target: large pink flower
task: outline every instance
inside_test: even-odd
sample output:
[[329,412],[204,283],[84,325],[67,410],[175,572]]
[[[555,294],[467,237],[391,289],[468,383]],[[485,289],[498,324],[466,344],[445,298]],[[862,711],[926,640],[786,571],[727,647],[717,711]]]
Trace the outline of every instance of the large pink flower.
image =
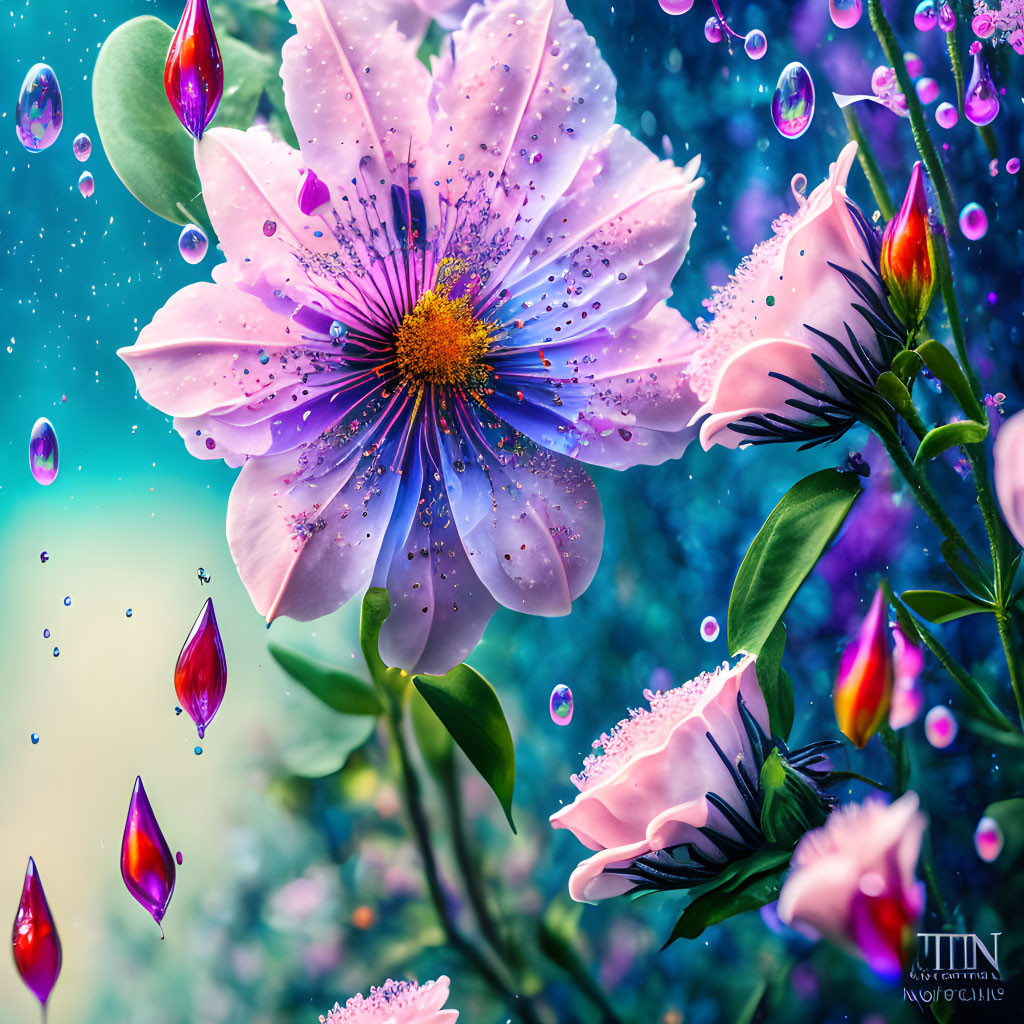
[[994,481],[1003,516],[1011,532],[1020,544],[1024,547],[1024,410],[1009,418],[1000,428],[995,440],[993,452],[994,466]]
[[337,1004],[327,1015],[319,1017],[320,1024],[454,1024],[460,1015],[457,1010],[443,1008],[449,994],[449,978],[442,976],[435,981],[419,985],[409,982],[387,981],[383,986],[371,989],[369,997],[357,995],[348,1000],[344,1007]]
[[683,372],[697,335],[665,302],[692,230],[697,161],[681,169],[658,159],[615,123],[615,81],[592,41],[560,0],[499,0],[474,7],[427,72],[408,41],[369,0],[288,0],[298,32],[284,47],[284,91],[301,152],[260,131],[211,130],[195,148],[205,202],[226,258],[209,282],[176,293],[123,355],[145,400],[169,414],[193,455],[243,467],[229,501],[227,534],[242,579],[261,614],[309,619],[331,612],[370,583],[388,588],[394,608],[380,639],[387,661],[417,671],[444,672],[473,649],[497,604],[541,615],[563,615],[594,576],[602,545],[603,519],[596,490],[577,460],[620,468],[678,457],[688,441],[695,402]]
[[[724,863],[725,856],[704,830],[710,828],[743,842],[745,829],[729,821],[717,803],[721,801],[737,812],[745,822],[756,826],[744,780],[745,774],[756,790],[759,767],[740,709],[740,697],[759,726],[768,731],[767,707],[757,682],[754,658],[746,657],[733,668],[724,666],[674,689],[658,693],[646,693],[651,708],[635,710],[610,733],[594,743],[596,753],[588,757],[580,775],[571,777],[580,792],[573,802],[550,817],[553,828],[567,828],[595,855],[580,863],[570,877],[569,890],[573,900],[591,901],[623,894],[667,865],[649,855],[688,845],[690,856]],[[741,764],[748,770],[736,776]]]
[[914,878],[926,822],[916,794],[909,791],[889,806],[876,798],[836,808],[822,827],[806,834],[798,844],[792,859],[792,869],[780,893],[778,911],[781,921],[809,925],[862,957],[882,977],[897,980],[913,943],[914,930],[924,908],[924,886]]
[[775,236],[757,246],[737,269],[729,284],[705,303],[713,318],[703,329],[702,343],[694,362],[691,383],[703,404],[694,419],[706,416],[699,432],[705,449],[716,443],[729,447],[772,440],[830,439],[846,430],[854,420],[847,407],[848,396],[836,384],[835,370],[849,377],[854,387],[871,387],[886,364],[885,356],[903,330],[889,308],[879,273],[880,237],[846,195],[846,182],[858,149],[854,142],[844,148],[826,180],[806,198],[794,187],[800,209],[792,216],[782,215],[773,225]]

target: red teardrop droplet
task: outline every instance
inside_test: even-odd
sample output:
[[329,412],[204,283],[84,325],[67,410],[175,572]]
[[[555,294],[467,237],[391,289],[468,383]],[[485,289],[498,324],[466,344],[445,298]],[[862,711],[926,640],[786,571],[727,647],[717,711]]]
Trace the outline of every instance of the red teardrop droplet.
[[212,22],[207,0],[187,0],[180,22],[170,45],[165,66],[164,81],[167,97],[179,120],[194,137],[200,138],[213,118],[222,95],[224,82],[223,65]]
[[174,858],[158,824],[142,783],[141,777],[137,777],[126,821],[121,850],[121,869],[123,880],[130,893],[151,915],[159,925],[164,917],[174,889],[176,874]]
[[225,694],[227,678],[227,665],[212,600],[208,598],[182,648],[175,667],[174,682],[179,704],[186,710],[196,724],[200,740],[204,737],[205,731],[216,714]]
[[18,972],[23,981],[44,1007],[60,973],[62,958],[61,943],[33,858],[29,857],[23,889],[13,928],[13,955]]

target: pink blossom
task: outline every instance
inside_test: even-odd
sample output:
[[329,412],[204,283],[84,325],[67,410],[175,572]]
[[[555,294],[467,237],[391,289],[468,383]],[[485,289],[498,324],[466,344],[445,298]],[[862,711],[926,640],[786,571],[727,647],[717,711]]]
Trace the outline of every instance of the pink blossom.
[[924,695],[919,678],[923,668],[923,654],[920,648],[908,642],[901,630],[896,626],[892,631],[894,644],[893,655],[893,684],[889,717],[889,725],[894,731],[903,728],[915,721],[923,709]]
[[1024,547],[1024,410],[1013,415],[1003,423],[996,438],[993,449],[994,471],[994,482],[1003,516],[1012,534],[1020,544]]
[[319,1017],[320,1024],[453,1024],[460,1017],[457,1010],[443,1008],[449,994],[449,979],[444,975],[436,980],[419,986],[415,983],[389,980],[381,987],[372,988],[369,997],[357,995],[348,1000],[344,1007],[337,1004],[327,1015]]
[[[723,859],[701,828],[709,825],[733,837],[738,833],[707,797],[712,792],[750,818],[732,773],[725,764],[750,763],[754,754],[737,705],[739,696],[762,729],[768,730],[767,706],[757,682],[754,658],[749,656],[730,669],[726,664],[677,688],[658,693],[644,692],[650,708],[635,710],[612,731],[595,742],[595,753],[587,758],[582,772],[571,779],[580,791],[574,801],[551,816],[552,827],[569,829],[581,843],[597,853],[580,863],[569,880],[570,895],[577,901],[593,901],[622,894],[634,888],[638,876],[626,869],[651,853],[688,844],[710,859]],[[723,755],[718,755],[707,737],[710,732]]]
[[603,543],[603,518],[597,491],[580,462],[623,468],[677,457],[689,441],[696,402],[685,374],[697,333],[665,301],[686,251],[694,220],[697,160],[681,169],[656,157],[615,123],[615,80],[586,31],[560,0],[502,0],[474,7],[427,71],[387,5],[347,0],[289,0],[298,33],[284,45],[282,77],[301,152],[259,130],[212,129],[195,148],[206,206],[226,259],[209,283],[193,284],[173,296],[131,348],[121,351],[145,400],[170,415],[192,454],[242,468],[228,503],[227,538],[241,578],[260,614],[308,620],[332,612],[370,584],[388,588],[393,607],[380,638],[385,660],[413,671],[444,672],[473,649],[498,605],[538,615],[564,615],[594,577]]
[[783,923],[808,925],[863,958],[878,975],[891,980],[898,979],[913,944],[916,927],[924,907],[924,887],[914,876],[927,818],[920,812],[917,794],[910,791],[888,806],[876,798],[868,798],[862,805],[850,804],[834,810],[823,826],[808,833],[799,841],[792,859],[792,869],[779,895],[778,914]]
[[[702,344],[693,364],[691,383],[703,403],[695,418],[706,416],[699,432],[704,447],[793,439],[831,439],[850,427],[856,415],[848,408],[835,381],[836,372],[851,375],[863,386],[872,386],[881,370],[889,334],[901,330],[888,307],[878,270],[880,239],[861,211],[847,197],[845,185],[857,151],[855,142],[844,147],[827,180],[805,198],[793,187],[800,207],[794,215],[781,215],[774,225],[775,236],[760,245],[742,262],[728,284],[705,304],[714,319],[703,327]],[[857,306],[870,307],[872,320],[858,312]],[[851,345],[850,331],[857,335],[859,351]]]

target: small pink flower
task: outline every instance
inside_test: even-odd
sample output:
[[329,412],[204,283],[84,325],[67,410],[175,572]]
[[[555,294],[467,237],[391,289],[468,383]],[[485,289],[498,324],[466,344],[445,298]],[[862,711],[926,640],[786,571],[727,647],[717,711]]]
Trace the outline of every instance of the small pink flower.
[[[754,658],[748,656],[731,669],[726,665],[674,689],[658,693],[644,692],[651,708],[637,710],[594,744],[596,752],[586,759],[582,773],[571,778],[580,791],[574,802],[551,816],[552,827],[569,829],[586,847],[597,852],[574,869],[569,882],[570,895],[577,901],[593,901],[623,894],[636,886],[637,875],[628,871],[636,861],[658,851],[691,843],[700,854],[718,861],[723,857],[701,829],[710,826],[734,837],[739,834],[707,797],[712,792],[750,819],[733,774],[724,762],[752,764],[753,751],[737,704],[740,696],[758,725],[767,732],[769,723],[765,702],[757,682]],[[707,738],[710,734],[722,752],[720,756]]]
[[864,959],[878,975],[889,980],[897,980],[913,948],[914,935],[924,907],[924,887],[914,876],[926,822],[916,793],[908,792],[888,806],[876,797],[835,809],[823,826],[806,834],[798,844],[792,859],[792,869],[779,895],[778,914],[783,923],[808,925]]
[[449,994],[449,979],[444,975],[436,980],[419,986],[415,983],[389,980],[381,987],[372,988],[369,997],[357,995],[348,1000],[344,1007],[337,1004],[327,1015],[319,1017],[320,1024],[453,1024],[460,1017],[457,1010],[443,1008]]
[[1024,54],[1024,29],[1018,27],[1008,35],[1007,40],[1011,46],[1018,55]]
[[903,728],[915,721],[919,716],[923,707],[924,695],[919,679],[923,666],[923,655],[920,648],[908,642],[900,629],[897,627],[893,629],[893,685],[889,717],[889,725],[894,731]]
[[[887,306],[879,273],[880,236],[846,194],[846,180],[858,152],[855,142],[844,147],[827,180],[805,198],[794,188],[800,208],[793,216],[783,215],[774,223],[775,236],[760,245],[742,262],[727,286],[705,303],[714,320],[704,326],[702,344],[695,357],[690,382],[703,404],[693,419],[706,416],[699,433],[705,449],[716,443],[730,447],[767,440],[801,439],[800,430],[821,420],[819,412],[833,417],[835,429],[824,436],[839,436],[854,420],[841,410],[840,392],[826,367],[858,376],[864,386],[873,386],[887,354],[874,326],[855,307],[870,306],[889,332],[901,331]],[[848,329],[857,336],[863,356],[852,349]]]
[[977,37],[983,39],[988,39],[994,34],[996,26],[991,12],[987,10],[974,17],[971,23],[972,30]]
[[1024,410],[1006,420],[1000,428],[993,449],[995,487],[1004,518],[1011,532],[1020,544],[1024,546]]

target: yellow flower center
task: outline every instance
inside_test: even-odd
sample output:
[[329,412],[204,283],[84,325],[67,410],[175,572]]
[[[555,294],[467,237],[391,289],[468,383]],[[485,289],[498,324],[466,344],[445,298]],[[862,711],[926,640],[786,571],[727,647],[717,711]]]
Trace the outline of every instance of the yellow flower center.
[[487,368],[481,361],[490,347],[494,324],[475,318],[468,294],[452,299],[451,293],[454,283],[466,271],[462,261],[444,260],[440,265],[436,287],[421,295],[412,311],[404,317],[397,331],[395,353],[399,371],[403,379],[417,386],[431,385],[462,387],[483,381]]

